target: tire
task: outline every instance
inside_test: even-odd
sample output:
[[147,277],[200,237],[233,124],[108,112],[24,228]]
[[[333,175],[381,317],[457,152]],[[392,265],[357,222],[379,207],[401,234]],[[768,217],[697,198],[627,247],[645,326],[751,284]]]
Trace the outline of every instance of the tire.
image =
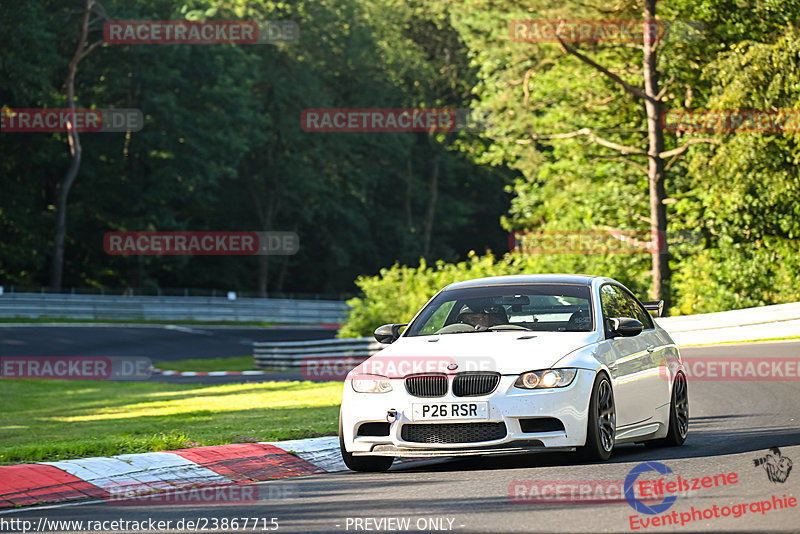
[[682,373],[678,373],[675,378],[673,385],[670,406],[670,414],[668,426],[668,432],[665,438],[647,441],[645,445],[649,447],[664,447],[681,446],[685,441],[688,431],[689,414],[688,395],[688,386],[686,378]]
[[587,433],[586,444],[578,449],[578,454],[581,459],[588,461],[605,461],[609,459],[614,448],[616,416],[612,385],[606,373],[598,373],[594,383],[589,404],[589,415],[587,425]]
[[340,411],[339,424],[339,442],[341,454],[343,461],[348,468],[353,471],[364,472],[383,472],[388,470],[394,461],[394,457],[384,456],[355,456],[346,450],[343,439],[343,430],[341,414]]

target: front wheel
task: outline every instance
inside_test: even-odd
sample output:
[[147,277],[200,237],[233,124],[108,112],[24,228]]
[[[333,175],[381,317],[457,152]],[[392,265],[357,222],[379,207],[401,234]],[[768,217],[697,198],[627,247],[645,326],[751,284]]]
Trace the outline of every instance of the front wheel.
[[613,391],[610,381],[605,373],[599,373],[595,380],[590,399],[586,442],[585,446],[578,448],[578,453],[582,459],[590,461],[604,461],[610,458],[615,442],[615,427],[616,421]]
[[341,454],[344,463],[350,470],[362,472],[380,472],[387,471],[392,465],[394,458],[385,456],[355,456],[346,450],[343,438],[343,426],[340,412],[339,423],[339,442]]

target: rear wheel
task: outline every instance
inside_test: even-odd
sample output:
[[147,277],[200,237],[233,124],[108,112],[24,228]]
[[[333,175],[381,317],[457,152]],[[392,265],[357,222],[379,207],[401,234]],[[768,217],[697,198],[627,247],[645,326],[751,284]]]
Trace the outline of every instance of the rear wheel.
[[681,373],[676,375],[674,380],[670,407],[670,413],[667,436],[664,438],[645,442],[646,446],[653,447],[679,446],[684,443],[688,432],[689,415],[688,400],[688,387],[686,377]]
[[610,381],[605,373],[600,373],[595,380],[590,399],[586,444],[577,450],[581,458],[590,461],[604,461],[610,458],[615,443],[615,427],[616,421],[613,391]]
[[350,470],[364,472],[382,472],[388,470],[392,465],[394,458],[386,456],[355,456],[346,450],[343,438],[343,428],[341,414],[340,412],[339,423],[339,441],[340,449],[343,461]]

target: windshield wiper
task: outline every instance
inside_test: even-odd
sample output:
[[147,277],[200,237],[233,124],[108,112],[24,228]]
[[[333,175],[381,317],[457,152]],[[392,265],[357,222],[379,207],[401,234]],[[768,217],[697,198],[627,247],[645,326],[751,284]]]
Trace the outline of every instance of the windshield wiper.
[[532,332],[532,330],[524,327],[512,325],[499,325],[494,327],[477,326],[473,329],[446,332],[442,332],[437,335],[440,335],[462,333],[487,332],[513,331],[518,332]]
[[438,333],[437,335],[443,335],[454,334],[465,333],[488,332],[493,332],[487,327],[480,326],[473,329],[468,329],[455,331],[443,332]]

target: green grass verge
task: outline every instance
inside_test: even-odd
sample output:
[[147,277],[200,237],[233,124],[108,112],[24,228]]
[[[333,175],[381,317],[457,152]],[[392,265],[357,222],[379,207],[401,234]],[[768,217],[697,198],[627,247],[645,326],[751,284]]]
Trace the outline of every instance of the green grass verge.
[[215,385],[197,385],[127,382],[39,380],[1,380],[0,386],[0,464],[7,464],[166,450],[198,446],[291,439],[335,435],[338,429],[338,414],[342,383],[279,382]]
[[281,323],[257,321],[207,321],[185,320],[139,320],[133,319],[129,320],[107,319],[79,319],[38,317],[40,318],[0,318],[0,323],[30,324],[51,323],[102,324],[144,324],[167,325],[226,326],[269,326],[299,324],[297,323]]
[[213,371],[237,371],[256,370],[254,364],[254,358],[251,354],[246,356],[209,359],[190,359],[155,363],[154,367],[161,370],[190,371],[198,371],[202,372]]

